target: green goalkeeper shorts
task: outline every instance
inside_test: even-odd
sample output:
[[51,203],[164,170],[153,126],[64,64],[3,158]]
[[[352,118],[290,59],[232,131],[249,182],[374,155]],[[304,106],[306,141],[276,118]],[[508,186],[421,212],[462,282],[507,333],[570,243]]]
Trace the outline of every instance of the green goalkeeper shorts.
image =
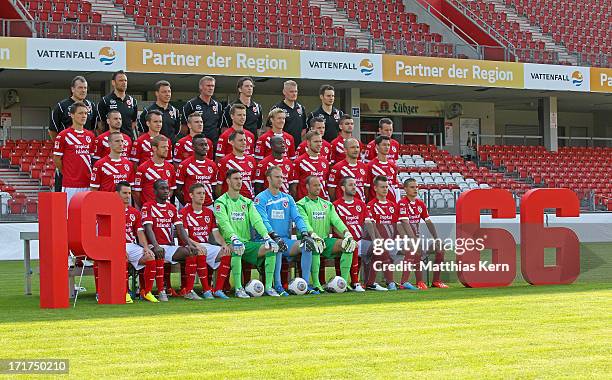
[[266,258],[264,257],[259,258],[258,255],[260,247],[265,243],[259,242],[248,241],[244,243],[245,247],[245,251],[242,256],[242,260],[248,263],[256,266],[260,264],[258,261],[262,261]]
[[321,255],[323,258],[330,259],[341,256],[338,254],[334,254],[333,252],[333,248],[335,244],[338,239],[336,238],[324,238],[325,244],[325,248]]

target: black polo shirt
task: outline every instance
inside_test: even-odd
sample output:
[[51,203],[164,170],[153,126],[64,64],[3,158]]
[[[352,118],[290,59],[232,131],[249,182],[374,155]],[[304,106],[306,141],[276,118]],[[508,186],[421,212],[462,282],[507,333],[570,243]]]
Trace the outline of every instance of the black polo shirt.
[[[257,131],[262,127],[263,121],[262,110],[261,105],[252,100],[251,99],[251,104],[246,107],[246,120],[244,128],[248,130],[256,136],[258,135]],[[233,102],[228,104],[225,109],[223,115],[222,128],[228,128],[232,126],[232,120],[230,116],[230,109],[233,104],[244,104],[238,99]]]
[[141,113],[138,123],[138,130],[142,133],[146,133],[149,129],[146,123],[146,117],[149,112],[153,110],[161,111],[162,115],[162,128],[160,132],[163,135],[174,141],[174,139],[180,131],[180,124],[181,116],[178,109],[170,104],[164,109],[156,103],[154,103],[146,108]]
[[98,104],[98,119],[103,121],[105,132],[109,128],[106,120],[108,112],[112,110],[118,110],[122,116],[122,125],[120,131],[129,136],[134,140],[137,139],[132,130],[132,122],[137,122],[137,103],[136,99],[129,95],[126,95],[124,99],[118,98],[114,92],[114,91],[103,97]]
[[[51,113],[49,126],[49,130],[59,133],[72,125],[72,120],[70,112],[71,106],[76,102],[71,98],[67,98],[57,103]],[[88,106],[88,117],[85,125],[85,129],[90,130],[95,130],[98,116],[96,104],[86,98],[83,102]]]
[[204,124],[203,132],[216,146],[220,133],[220,127],[222,119],[223,108],[220,102],[211,98],[209,104],[202,100],[200,96],[196,96],[188,101],[183,107],[182,119],[182,123],[187,124],[187,118],[194,112],[200,112],[202,115]]
[[311,119],[315,117],[322,116],[325,118],[326,129],[324,134],[323,139],[329,142],[333,141],[338,135],[339,129],[339,122],[340,118],[344,115],[344,112],[334,107],[333,106],[331,114],[326,113],[321,106],[309,114],[307,121],[308,125]]
[[284,131],[292,135],[295,142],[297,148],[301,142],[301,137],[303,129],[307,129],[306,118],[307,117],[305,107],[298,102],[294,102],[294,107],[291,107],[283,101],[278,102],[280,103],[275,104],[273,108],[279,108],[285,111],[286,118],[285,119]]

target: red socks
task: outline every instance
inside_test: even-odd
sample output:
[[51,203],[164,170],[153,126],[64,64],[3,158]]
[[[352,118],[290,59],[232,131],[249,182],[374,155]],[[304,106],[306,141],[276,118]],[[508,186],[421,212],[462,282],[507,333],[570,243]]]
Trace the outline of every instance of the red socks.
[[194,256],[196,260],[197,274],[199,278],[204,292],[211,290],[208,278],[208,266],[206,260],[206,256],[202,255],[197,255],[199,256]]
[[164,290],[164,259],[156,259],[155,261],[156,265],[156,269],[155,280],[158,292],[160,292]]
[[141,283],[142,291],[146,294],[152,291],[154,281],[156,278],[156,264],[157,266],[156,260],[151,260],[146,262],[145,261],[145,266],[144,270],[142,274],[142,281]]
[[216,279],[215,284],[214,291],[223,290],[226,283],[230,284],[227,280],[228,274],[229,276],[230,268],[231,256],[223,256],[220,261],[220,265],[217,270]]
[[185,287],[183,288],[186,293],[191,292],[193,289],[195,280],[195,276],[197,268],[197,261],[196,256],[188,256],[185,260],[184,267],[185,265]]

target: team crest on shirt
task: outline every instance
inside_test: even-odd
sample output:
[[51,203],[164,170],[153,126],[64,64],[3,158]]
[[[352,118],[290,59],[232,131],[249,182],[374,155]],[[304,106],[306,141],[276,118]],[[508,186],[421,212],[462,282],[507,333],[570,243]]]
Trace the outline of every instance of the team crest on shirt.
[[[200,105],[196,105],[195,109],[198,111],[202,110],[201,109],[201,106]],[[213,106],[213,110],[217,111],[214,109],[214,106]]]
[[171,218],[175,215],[173,215],[173,211],[172,210],[168,210],[168,214]]
[[361,175],[365,175],[365,171],[362,169],[360,169],[360,173]]
[[252,108],[253,109],[253,113],[257,114],[258,112],[258,108],[255,104]]
[[166,170],[166,173],[167,177],[171,177],[169,176],[171,175],[169,170]]
[[134,214],[130,214],[130,215],[129,217],[132,222],[136,221],[135,220],[135,216]]
[[253,168],[253,166],[252,162],[248,162],[248,166],[251,168]]
[[111,99],[110,101],[110,105],[111,104],[113,105],[117,103],[116,102],[114,99]]
[[246,210],[246,206],[247,205],[243,204],[241,206],[243,210]]
[[205,218],[205,223],[208,223],[206,224],[210,223],[210,217],[209,216],[205,216],[204,220]]
[[323,209],[327,209],[327,204],[323,203],[325,204],[322,205]]
[[256,205],[260,203],[260,199],[259,198],[255,198],[254,200],[254,204],[256,204]]
[[130,170],[130,166],[127,164],[125,164],[124,167],[126,171],[129,171]]
[[358,204],[355,208],[357,212],[361,212],[361,208]]
[[126,101],[126,103],[128,106],[132,106],[132,99],[130,98],[129,97]]
[[215,207],[215,211],[219,212],[221,211],[221,207],[220,204],[216,204]]
[[175,117],[175,113],[174,109],[171,109],[169,112],[170,117],[174,118]]
[[209,166],[208,168],[208,172],[212,174],[213,170],[212,167]]
[[297,111],[298,115],[302,116],[303,112],[301,107],[298,107],[296,111]]
[[320,164],[322,165],[323,169],[325,169],[327,165],[324,163]]
[[90,136],[86,136],[85,138],[87,143],[91,143],[91,137]]
[[420,206],[417,208],[419,213],[423,212],[422,211],[422,207]]
[[286,200],[285,199],[282,203],[282,205],[284,208],[288,208],[288,201]]
[[334,114],[334,118],[336,121],[337,122],[339,121],[340,117],[339,112],[335,112]]
[[217,110],[218,108],[216,104],[212,106],[212,109],[214,113],[217,113]]
[[390,207],[389,210],[392,215],[394,212],[394,207]]

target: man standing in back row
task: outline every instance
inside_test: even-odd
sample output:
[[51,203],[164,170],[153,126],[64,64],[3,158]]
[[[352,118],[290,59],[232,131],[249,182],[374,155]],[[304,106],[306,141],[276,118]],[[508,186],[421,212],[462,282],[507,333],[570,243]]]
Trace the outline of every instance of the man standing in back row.
[[319,90],[321,102],[321,106],[309,114],[308,122],[313,118],[320,116],[325,119],[325,134],[323,135],[323,139],[329,142],[333,141],[338,135],[339,125],[340,118],[344,115],[344,112],[334,107],[335,95],[335,90],[333,86],[329,85],[322,85]]
[[134,141],[137,136],[136,132],[137,112],[137,103],[136,99],[126,93],[128,82],[127,74],[121,70],[113,73],[112,82],[113,92],[103,97],[97,105],[98,117],[98,128],[103,131],[108,130],[107,119],[107,115],[110,110],[118,110],[122,116],[122,125],[120,131],[128,136]]
[[306,133],[307,129],[306,116],[306,111],[303,105],[297,102],[298,92],[298,86],[296,82],[292,80],[284,81],[283,92],[284,99],[271,108],[279,108],[285,111],[285,122],[284,131],[293,136],[294,142],[296,148],[301,143],[302,135]]
[[[222,105],[213,98],[216,83],[215,78],[209,76],[203,76],[199,82],[199,95],[191,99],[184,105],[182,115],[182,124],[187,126],[188,122],[187,118],[195,112],[200,112],[204,123],[202,133],[215,144],[216,144],[220,134],[220,128],[222,117]],[[215,145],[211,145],[209,149],[213,150]]]
[[255,136],[259,136],[259,132],[262,126],[263,122],[262,110],[261,105],[252,100],[254,88],[254,82],[252,78],[248,77],[242,77],[237,81],[238,98],[227,106],[224,111],[222,124],[222,128],[229,128],[233,122],[233,118],[230,117],[231,115],[232,106],[239,104],[244,106],[246,110],[246,119],[243,127]]
[[163,80],[161,80],[155,83],[155,91],[156,101],[151,105],[143,110],[140,116],[139,121],[138,129],[140,133],[148,132],[149,129],[146,122],[146,117],[149,112],[153,110],[159,111],[162,115],[162,127],[160,133],[173,141],[179,133],[181,124],[180,121],[180,113],[178,109],[170,104],[172,92],[170,82]]

